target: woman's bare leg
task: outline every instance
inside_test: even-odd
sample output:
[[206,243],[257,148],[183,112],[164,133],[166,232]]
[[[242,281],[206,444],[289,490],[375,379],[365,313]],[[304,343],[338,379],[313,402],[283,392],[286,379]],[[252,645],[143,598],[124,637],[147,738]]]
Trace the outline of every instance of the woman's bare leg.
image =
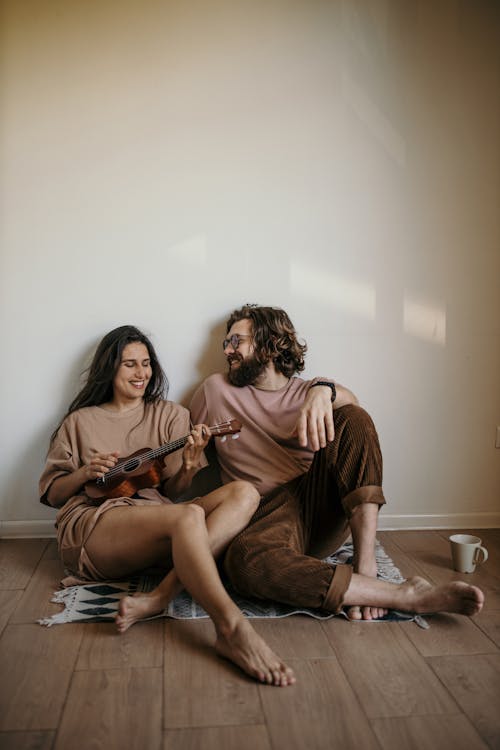
[[[258,506],[260,498],[259,494],[249,483],[241,481],[235,481],[191,502],[201,506],[205,512],[210,550],[216,560],[231,541],[248,523]],[[164,610],[168,605],[184,588],[174,567],[153,591],[142,594],[134,594],[135,598],[149,598],[151,607],[155,607],[155,614]],[[127,600],[122,600],[122,608],[132,609]],[[143,617],[150,616],[146,613]]]
[[[217,634],[216,651],[237,664],[248,674],[262,682],[283,686],[295,683],[293,673],[271,650],[254,630],[228,595],[220,580],[215,562],[210,550],[203,509],[195,504],[179,505],[120,507],[110,510],[101,517],[86,545],[87,551],[100,571],[111,579],[124,576],[124,568],[138,570],[158,562],[169,538],[176,572],[183,585],[208,613],[214,622]],[[117,619],[119,629],[123,631],[136,621],[163,609],[162,592],[158,601],[153,597],[126,597],[122,602],[123,606]]]

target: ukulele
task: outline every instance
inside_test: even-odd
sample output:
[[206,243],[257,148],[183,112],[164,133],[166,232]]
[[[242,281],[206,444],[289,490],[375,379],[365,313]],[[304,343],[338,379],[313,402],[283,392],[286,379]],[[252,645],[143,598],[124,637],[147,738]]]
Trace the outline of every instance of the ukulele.
[[[131,497],[140,489],[152,487],[160,483],[161,477],[162,464],[158,459],[182,448],[187,442],[189,434],[181,438],[165,444],[156,449],[144,448],[139,450],[127,457],[118,460],[117,464],[101,477],[86,483],[84,489],[85,493],[94,505],[99,505],[107,499],[119,497]],[[241,429],[241,423],[237,420],[231,419],[208,428],[212,436],[221,436],[232,435],[236,438]]]

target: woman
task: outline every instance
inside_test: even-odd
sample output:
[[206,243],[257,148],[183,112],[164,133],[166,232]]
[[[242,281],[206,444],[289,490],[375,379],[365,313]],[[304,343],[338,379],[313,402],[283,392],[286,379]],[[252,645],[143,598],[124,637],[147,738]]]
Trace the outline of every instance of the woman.
[[[203,451],[210,437],[210,430],[203,424],[190,429],[189,413],[184,407],[162,399],[168,384],[151,343],[136,327],[122,326],[108,333],[99,344],[90,367],[86,384],[71,404],[66,415],[52,436],[45,469],[40,480],[40,501],[59,509],[56,521],[60,554],[66,567],[82,580],[122,579],[135,572],[154,566],[168,568],[170,555],[174,566],[154,591],[122,599],[116,621],[119,632],[123,632],[139,619],[161,612],[184,586],[213,619],[217,634],[216,651],[262,682],[283,686],[295,683],[292,670],[285,666],[256,633],[228,595],[220,580],[214,559],[247,524],[259,502],[257,491],[245,482],[234,482],[190,503],[172,504],[190,485],[203,460]],[[85,485],[105,476],[117,463],[119,456],[125,457],[146,446],[153,448],[187,436],[184,449],[171,453],[163,461],[159,488],[143,489],[125,496],[106,499],[97,507],[85,492]]]

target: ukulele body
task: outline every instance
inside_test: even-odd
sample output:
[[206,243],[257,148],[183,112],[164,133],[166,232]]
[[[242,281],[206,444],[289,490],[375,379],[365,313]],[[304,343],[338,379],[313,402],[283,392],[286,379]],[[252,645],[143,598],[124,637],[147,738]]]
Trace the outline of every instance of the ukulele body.
[[140,489],[149,488],[160,483],[162,465],[161,460],[142,458],[151,452],[151,448],[143,448],[123,459],[119,459],[113,470],[116,475],[102,483],[90,482],[85,485],[85,493],[92,500],[104,501],[106,499],[121,497],[131,497]]

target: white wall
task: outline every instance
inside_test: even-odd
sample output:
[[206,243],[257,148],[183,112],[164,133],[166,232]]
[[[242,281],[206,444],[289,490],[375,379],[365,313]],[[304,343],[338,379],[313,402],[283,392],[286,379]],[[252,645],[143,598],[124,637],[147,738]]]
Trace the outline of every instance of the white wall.
[[246,301],[285,306],[310,348],[306,375],[327,374],[352,387],[376,420],[385,456],[386,525],[488,525],[500,521],[500,450],[494,448],[496,425],[500,424],[500,103],[500,13],[496,1],[306,0],[130,1],[9,0],[4,3],[1,148],[3,184],[1,284],[2,336],[1,398],[2,402],[1,533],[48,529],[55,512],[38,505],[37,485],[50,433],[77,389],[79,376],[100,336],[117,325],[132,322],[152,334],[171,381],[171,398],[185,401],[201,378],[224,364],[219,343],[228,312]]

